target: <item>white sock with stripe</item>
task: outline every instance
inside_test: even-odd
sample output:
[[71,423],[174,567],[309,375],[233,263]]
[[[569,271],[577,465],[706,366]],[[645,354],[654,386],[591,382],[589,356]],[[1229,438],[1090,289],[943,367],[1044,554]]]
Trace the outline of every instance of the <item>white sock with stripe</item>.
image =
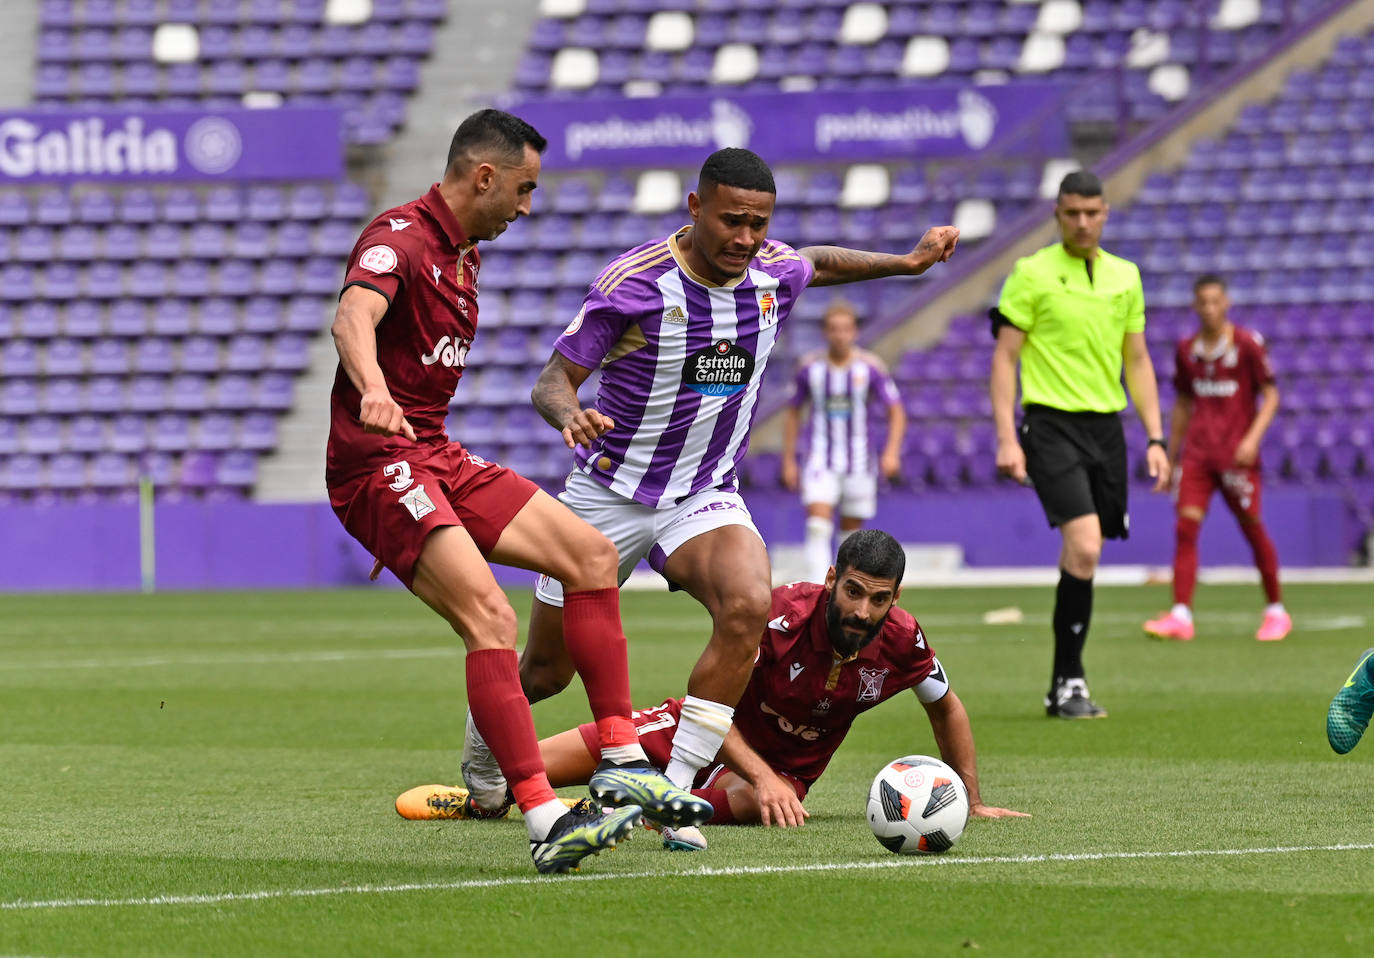
[[825,576],[833,561],[832,540],[834,529],[834,520],[816,516],[807,516],[805,526],[805,536],[803,548],[807,581],[819,583],[824,582]]
[[680,788],[690,788],[698,771],[715,758],[732,723],[734,708],[718,703],[688,695],[684,700],[673,741],[670,761],[665,771],[666,777]]

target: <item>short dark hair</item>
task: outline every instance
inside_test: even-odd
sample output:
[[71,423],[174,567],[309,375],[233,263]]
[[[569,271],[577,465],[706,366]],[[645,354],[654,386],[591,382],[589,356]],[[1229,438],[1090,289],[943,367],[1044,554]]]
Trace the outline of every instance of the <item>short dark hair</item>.
[[471,114],[460,124],[451,141],[447,157],[446,169],[452,169],[462,158],[470,160],[477,154],[488,152],[500,153],[517,164],[523,156],[525,145],[529,145],[537,152],[543,153],[548,141],[529,124],[512,114],[495,109],[484,109]]
[[726,186],[741,189],[776,194],[776,187],[771,170],[761,157],[749,150],[741,148],[724,148],[710,155],[701,168],[697,188],[698,195],[702,194],[708,186]]
[[1057,197],[1061,198],[1067,194],[1078,195],[1088,197],[1099,196],[1103,195],[1103,187],[1100,179],[1090,171],[1078,170],[1069,173],[1063,177],[1059,186]]
[[1193,291],[1195,295],[1204,287],[1213,285],[1220,286],[1223,291],[1227,290],[1228,286],[1224,278],[1217,274],[1213,273],[1206,273],[1197,277],[1193,284]]
[[905,552],[893,536],[881,530],[873,529],[860,529],[844,539],[838,550],[835,566],[837,580],[851,569],[876,578],[894,580],[899,587],[905,572]]

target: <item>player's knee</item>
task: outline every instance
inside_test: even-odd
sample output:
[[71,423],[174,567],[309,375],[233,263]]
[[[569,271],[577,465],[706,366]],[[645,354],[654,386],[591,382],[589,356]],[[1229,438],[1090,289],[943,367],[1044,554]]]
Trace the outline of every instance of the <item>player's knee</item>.
[[570,684],[573,672],[570,664],[544,659],[522,659],[520,666],[520,675],[522,688],[531,703],[544,700],[558,694]]
[[451,608],[446,617],[455,630],[464,637],[470,648],[505,648],[514,649],[516,645],[518,621],[514,610],[504,595],[497,589],[488,594],[471,599],[460,607]]
[[566,591],[580,591],[589,589],[612,588],[618,585],[618,553],[613,543],[602,534],[588,527],[585,534],[570,544],[565,554],[558,560],[557,567],[550,570],[551,574],[563,584]]
[[717,633],[735,643],[757,647],[762,630],[765,626],[771,601],[770,589],[741,584],[721,600],[713,614]]
[[1183,543],[1192,543],[1197,540],[1200,528],[1200,520],[1189,515],[1180,514],[1176,524],[1176,535],[1178,540]]
[[1102,546],[1101,536],[1094,537],[1086,535],[1079,535],[1065,542],[1064,563],[1066,570],[1078,578],[1090,578],[1094,575],[1101,556]]

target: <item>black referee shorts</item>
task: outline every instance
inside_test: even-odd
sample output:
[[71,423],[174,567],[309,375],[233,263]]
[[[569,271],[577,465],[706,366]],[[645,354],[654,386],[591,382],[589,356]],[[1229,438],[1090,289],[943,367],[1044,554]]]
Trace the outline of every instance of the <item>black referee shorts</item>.
[[1026,405],[1019,437],[1026,457],[1027,470],[1051,527],[1058,527],[1070,520],[1093,513],[1098,514],[1104,538],[1127,538],[1129,530],[1127,507],[1128,473],[1123,427],[1116,413],[1067,412],[1040,405]]

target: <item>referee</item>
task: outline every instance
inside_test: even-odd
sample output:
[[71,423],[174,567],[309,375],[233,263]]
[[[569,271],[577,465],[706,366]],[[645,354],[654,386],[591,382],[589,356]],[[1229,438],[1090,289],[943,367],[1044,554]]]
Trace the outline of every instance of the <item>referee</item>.
[[[1163,437],[1155,373],[1146,347],[1143,293],[1138,266],[1098,247],[1108,211],[1099,178],[1082,170],[1067,175],[1060,184],[1055,211],[1062,241],[1019,260],[1004,284],[997,307],[990,311],[996,341],[990,377],[990,391],[997,436],[996,462],[999,473],[1034,487],[1051,526],[1059,529],[1062,539],[1053,625],[1055,648],[1051,689],[1045,700],[1046,715],[1069,719],[1106,717],[1107,712],[1091,699],[1081,659],[1092,613],[1093,579],[1105,538],[1127,538],[1127,456],[1119,413],[1126,405],[1121,373],[1148,434],[1147,461],[1156,492],[1167,489],[1171,470]],[[1024,413],[1018,434],[1014,414],[1019,360]]]

